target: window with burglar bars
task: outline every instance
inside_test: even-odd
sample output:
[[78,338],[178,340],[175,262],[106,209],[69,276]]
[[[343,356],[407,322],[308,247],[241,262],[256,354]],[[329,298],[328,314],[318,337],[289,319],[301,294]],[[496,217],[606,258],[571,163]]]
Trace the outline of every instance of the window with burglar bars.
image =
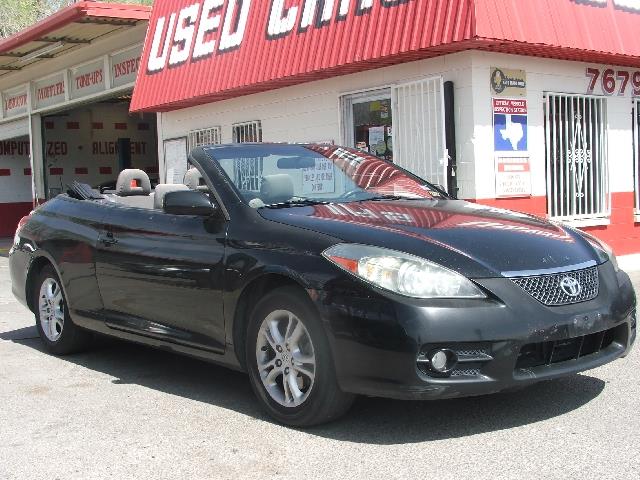
[[[234,164],[234,181],[236,185],[242,191],[249,191],[258,192],[260,189],[261,181],[263,174],[263,158],[239,158]],[[232,129],[233,143],[256,142],[262,142],[262,129],[260,121],[253,121],[243,123],[233,124]]]
[[221,127],[220,126],[204,129],[191,131],[188,135],[188,141],[189,151],[196,147],[204,145],[214,144],[218,144],[222,143],[221,132]]
[[635,147],[634,151],[635,155],[634,172],[635,198],[635,209],[636,213],[640,213],[640,137],[640,100],[634,100],[634,109],[633,107],[634,115],[634,143]]
[[233,140],[234,143],[254,142],[262,142],[262,129],[260,120],[241,123],[233,124],[232,128]]
[[607,165],[606,98],[579,95],[547,94],[545,108],[546,159],[548,211],[551,217],[567,219],[602,217],[609,214],[608,170]]

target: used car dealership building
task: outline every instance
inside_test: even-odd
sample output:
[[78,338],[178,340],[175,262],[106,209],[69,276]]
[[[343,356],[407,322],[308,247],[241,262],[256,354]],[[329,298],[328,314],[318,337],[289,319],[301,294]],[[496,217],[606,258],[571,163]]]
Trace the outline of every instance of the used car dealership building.
[[[81,2],[0,43],[0,88],[3,108],[0,117],[0,236],[11,234],[17,221],[32,205],[58,194],[73,177],[95,186],[113,180],[122,167],[144,168],[163,183],[181,182],[187,167],[187,151],[198,144],[248,141],[285,142],[329,142],[362,148],[394,162],[472,202],[468,208],[506,208],[544,216],[584,228],[612,245],[618,254],[640,253],[640,194],[638,168],[638,136],[640,97],[640,0],[559,0],[552,2],[521,2],[514,0],[156,0],[151,16],[146,7]],[[240,172],[250,184],[260,183],[260,159],[248,159]],[[356,210],[335,215],[374,216],[390,212]],[[478,227],[492,229],[515,228],[495,221]]]

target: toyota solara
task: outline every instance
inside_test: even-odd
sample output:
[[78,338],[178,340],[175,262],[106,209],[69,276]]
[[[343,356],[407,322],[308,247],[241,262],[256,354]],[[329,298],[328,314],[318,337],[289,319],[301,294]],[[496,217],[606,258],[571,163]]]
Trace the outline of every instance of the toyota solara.
[[186,354],[247,372],[258,400],[268,413],[286,425],[307,426],[328,421],[345,413],[357,394],[405,399],[438,399],[486,394],[520,387],[597,367],[628,354],[636,335],[636,299],[629,278],[618,267],[611,249],[598,239],[567,226],[533,216],[454,199],[441,189],[388,162],[355,149],[326,145],[238,144],[198,147],[191,152],[183,184],[159,184],[152,190],[147,175],[141,170],[122,170],[114,190],[100,193],[78,182],[21,220],[9,258],[14,295],[34,312],[39,335],[50,353],[64,355],[86,347],[97,333]]

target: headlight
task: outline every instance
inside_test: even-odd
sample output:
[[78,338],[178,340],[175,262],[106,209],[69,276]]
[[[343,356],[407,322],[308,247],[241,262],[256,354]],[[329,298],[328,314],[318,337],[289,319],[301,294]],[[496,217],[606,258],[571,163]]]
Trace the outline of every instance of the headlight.
[[405,296],[417,298],[485,298],[485,294],[470,280],[459,274],[437,264],[409,254],[383,248],[357,244],[338,244],[324,251],[323,256],[341,268],[376,286]]

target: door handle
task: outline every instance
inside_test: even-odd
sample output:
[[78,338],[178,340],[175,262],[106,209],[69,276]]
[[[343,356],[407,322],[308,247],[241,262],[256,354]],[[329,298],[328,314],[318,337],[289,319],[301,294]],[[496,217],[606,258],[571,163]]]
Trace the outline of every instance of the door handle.
[[114,236],[112,232],[107,232],[105,236],[101,236],[100,241],[106,246],[110,246],[114,245],[118,243],[118,240],[114,238]]

